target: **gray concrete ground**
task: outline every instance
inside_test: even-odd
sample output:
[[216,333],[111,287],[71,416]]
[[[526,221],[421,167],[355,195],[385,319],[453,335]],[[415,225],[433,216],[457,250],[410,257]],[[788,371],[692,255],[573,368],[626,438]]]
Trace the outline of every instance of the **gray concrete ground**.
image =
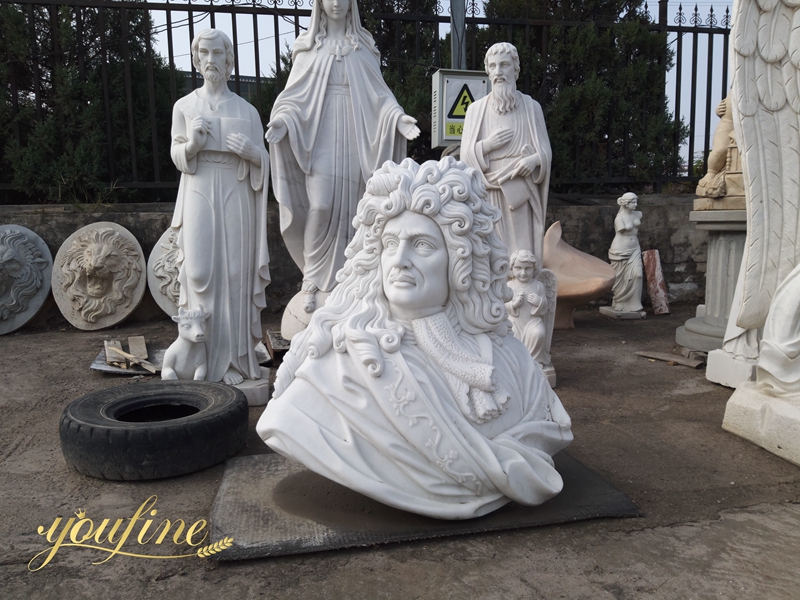
[[[553,355],[559,379],[557,391],[573,419],[575,440],[569,452],[631,497],[647,515],[643,518],[598,520],[558,526],[233,563],[219,563],[199,558],[161,559],[114,556],[102,564],[92,564],[110,556],[98,550],[62,546],[48,565],[32,573],[27,566],[32,557],[51,546],[36,530],[81,509],[95,521],[129,517],[150,495],[158,495],[158,517],[191,522],[208,517],[224,469],[220,466],[175,479],[134,483],[114,483],[84,477],[66,467],[60,452],[57,424],[62,410],[72,400],[90,391],[139,381],[102,375],[86,370],[105,339],[143,333],[151,344],[167,345],[175,333],[171,321],[129,324],[115,330],[86,333],[70,329],[26,330],[0,339],[0,598],[175,598],[204,597],[253,598],[558,598],[579,599],[800,598],[800,469],[720,429],[725,403],[732,391],[707,382],[702,371],[636,357],[637,350],[672,351],[675,331],[692,313],[687,307],[668,317],[650,317],[644,322],[614,322],[589,311],[578,312],[575,330],[556,332]],[[138,544],[131,535],[126,551],[159,555],[187,553],[187,546]],[[252,430],[243,454],[267,452]],[[251,426],[262,410],[251,409]]]

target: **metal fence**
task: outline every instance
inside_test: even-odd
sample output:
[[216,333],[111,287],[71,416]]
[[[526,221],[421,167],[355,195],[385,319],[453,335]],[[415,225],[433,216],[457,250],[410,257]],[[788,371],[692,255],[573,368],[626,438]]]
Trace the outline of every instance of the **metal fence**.
[[[190,41],[201,28],[220,27],[228,31],[237,51],[231,88],[238,93],[245,91],[265,119],[277,84],[285,74],[286,64],[281,60],[298,34],[306,28],[314,0],[208,0],[202,3],[187,1],[69,0],[0,0],[0,10],[11,9],[22,15],[25,26],[27,71],[17,63],[21,60],[11,44],[7,46],[4,93],[12,117],[21,110],[33,110],[39,120],[45,117],[59,93],[60,69],[69,65],[80,81],[89,81],[91,71],[97,75],[96,91],[102,98],[102,135],[100,141],[105,147],[106,179],[120,187],[138,189],[175,188],[179,176],[168,160],[170,105],[188,89],[201,84],[189,57]],[[688,144],[681,147],[689,169],[674,168],[652,183],[657,190],[664,181],[695,182],[702,173],[693,171],[693,162],[708,155],[715,119],[712,108],[728,93],[727,55],[730,24],[729,11],[718,17],[712,7],[705,18],[696,7],[689,13],[680,4],[671,17],[667,1],[659,1],[656,18],[644,4],[652,32],[665,35],[674,53],[674,67],[665,77],[664,96],[677,124],[683,121],[689,126]],[[405,14],[380,12],[380,0],[372,0],[377,10],[367,11],[362,4],[362,16],[375,38],[385,66],[393,66],[403,79],[406,70],[422,65],[428,75],[441,66],[449,52],[443,37],[449,29],[449,8],[439,0],[407,0]],[[477,0],[467,0],[467,30],[468,68],[482,69],[481,31],[491,28],[495,36],[522,43],[546,58],[547,54],[547,27],[581,25],[563,21],[487,18]],[[535,72],[523,69],[519,89],[536,97],[538,90]],[[8,139],[22,144],[27,133],[14,124]],[[0,184],[0,193],[16,188],[7,176]],[[155,91],[160,77],[166,83],[163,97]],[[663,144],[682,146],[678,134]],[[626,181],[626,173],[608,174],[617,181]],[[141,43],[135,56],[136,41]]]

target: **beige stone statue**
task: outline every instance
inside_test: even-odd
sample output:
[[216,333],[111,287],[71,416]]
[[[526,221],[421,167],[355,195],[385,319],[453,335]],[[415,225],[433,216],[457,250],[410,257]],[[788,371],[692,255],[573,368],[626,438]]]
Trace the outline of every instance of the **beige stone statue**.
[[708,157],[706,175],[699,181],[696,193],[699,196],[714,198],[726,196],[725,176],[729,153],[728,150],[734,130],[733,125],[732,111],[728,108],[728,98],[724,98],[717,107],[716,113],[720,120],[715,131],[712,149]]
[[695,201],[694,210],[735,209],[745,209],[744,185],[740,155],[733,123],[733,113],[730,96],[722,100],[715,111],[720,120],[714,134],[713,145],[708,157],[706,174],[697,185],[696,193],[700,198]]

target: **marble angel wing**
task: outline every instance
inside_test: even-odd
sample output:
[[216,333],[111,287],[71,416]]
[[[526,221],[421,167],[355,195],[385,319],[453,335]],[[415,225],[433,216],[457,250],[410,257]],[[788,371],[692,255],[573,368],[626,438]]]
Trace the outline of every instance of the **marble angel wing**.
[[744,329],[757,329],[764,325],[776,288],[800,261],[800,247],[798,237],[800,230],[800,102],[800,0],[735,0],[732,58],[734,72],[732,109],[735,127],[739,137],[747,198],[748,238],[745,254],[743,297],[737,317],[737,324]]
[[545,348],[548,354],[550,350],[554,325],[556,305],[557,301],[557,279],[554,272],[543,267],[536,276],[544,285],[546,293],[547,309],[547,313],[544,319],[547,335],[546,345]]

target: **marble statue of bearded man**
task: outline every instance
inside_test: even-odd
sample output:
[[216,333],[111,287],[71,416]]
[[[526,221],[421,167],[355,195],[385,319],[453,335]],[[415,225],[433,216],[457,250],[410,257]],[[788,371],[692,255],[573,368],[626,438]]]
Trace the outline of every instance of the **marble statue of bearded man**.
[[485,57],[485,67],[492,84],[492,91],[485,97],[472,104],[466,114],[461,147],[461,157],[465,163],[479,170],[483,175],[489,202],[500,210],[501,217],[497,229],[510,254],[520,250],[530,250],[538,257],[543,257],[543,241],[552,154],[542,109],[539,103],[516,89],[516,82],[520,69],[518,52],[514,46],[505,41],[491,46]]
[[263,337],[260,314],[266,304],[265,288],[270,282],[266,226],[269,156],[264,146],[262,122],[255,107],[228,89],[227,83],[234,66],[233,46],[228,36],[219,30],[209,29],[199,32],[192,43],[192,62],[204,78],[204,85],[176,102],[173,110],[171,157],[182,174],[172,226],[177,233],[180,294],[179,307],[194,311],[201,305],[211,314],[206,324],[206,343],[209,363],[206,380],[238,384],[244,379],[258,379],[262,376],[254,350]]
[[487,514],[512,500],[527,505],[537,505],[556,495],[564,485],[550,458],[572,440],[570,418],[526,348],[512,336],[504,303],[512,298],[507,284],[508,254],[494,231],[499,212],[484,201],[485,189],[478,172],[449,157],[419,165],[409,158],[398,165],[389,161],[369,180],[354,223],[357,229],[336,287],[324,306],[314,313],[307,329],[296,336],[278,373],[273,397],[256,427],[260,436],[272,449],[341,484],[393,507],[437,518],[462,519]]

